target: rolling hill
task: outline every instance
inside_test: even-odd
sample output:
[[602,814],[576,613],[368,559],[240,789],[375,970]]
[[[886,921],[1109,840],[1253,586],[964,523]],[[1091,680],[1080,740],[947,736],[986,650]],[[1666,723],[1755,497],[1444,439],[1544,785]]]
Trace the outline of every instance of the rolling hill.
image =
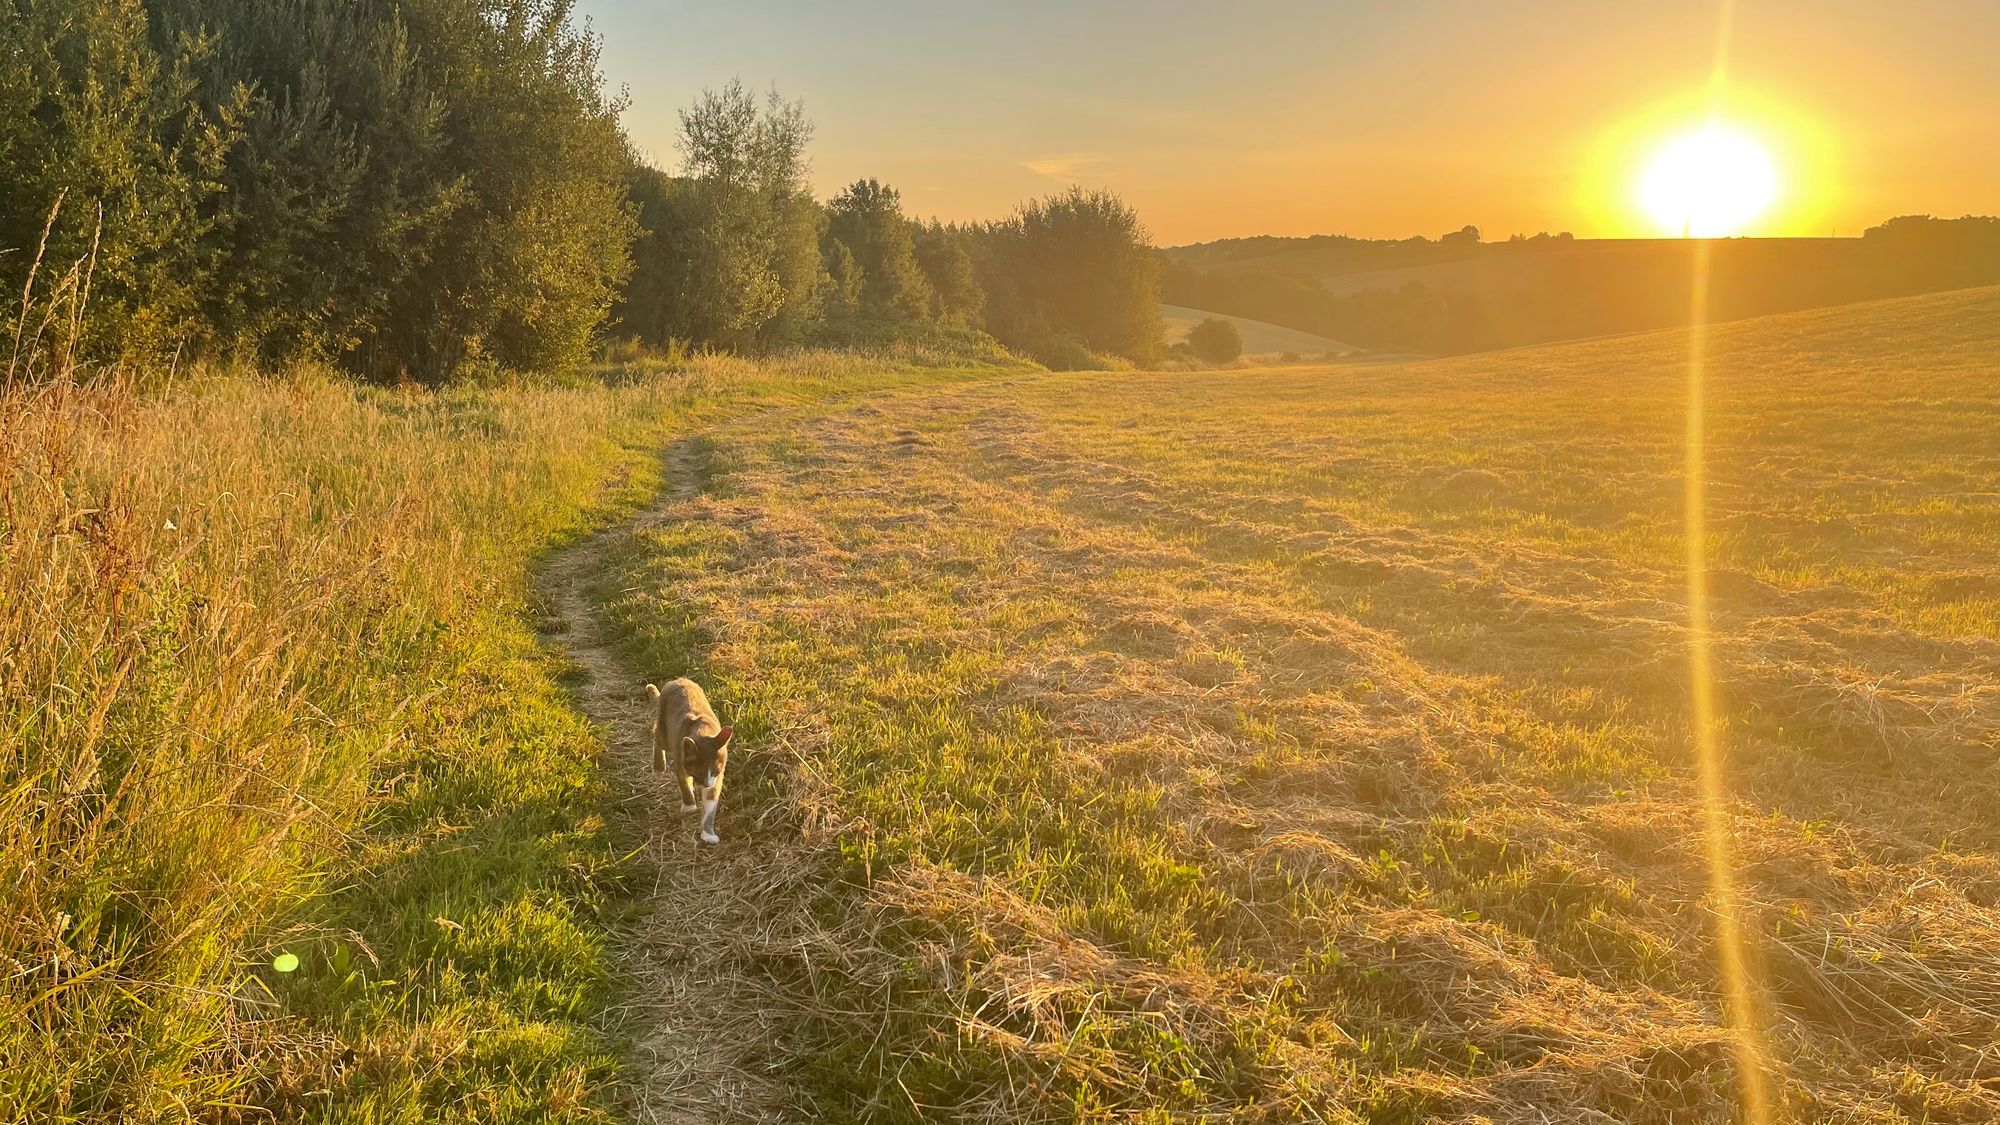
[[1560,235],[1482,244],[1471,231],[1434,240],[1373,241],[1339,238],[1239,240],[1171,249],[1164,295],[1169,302],[1249,317],[1355,343],[1370,350],[1449,354],[1675,326],[1687,322],[1691,282],[1698,268],[1707,276],[1711,319],[1728,320],[2000,282],[2000,219],[1970,217],[1953,221],[1906,216],[1852,238],[1666,240],[1658,239],[1579,240]]
[[1169,344],[1181,341],[1194,326],[1211,317],[1220,317],[1235,324],[1242,335],[1244,352],[1248,355],[1283,353],[1318,356],[1351,354],[1360,350],[1339,341],[1251,319],[1165,304],[1161,310],[1166,326],[1166,339]]

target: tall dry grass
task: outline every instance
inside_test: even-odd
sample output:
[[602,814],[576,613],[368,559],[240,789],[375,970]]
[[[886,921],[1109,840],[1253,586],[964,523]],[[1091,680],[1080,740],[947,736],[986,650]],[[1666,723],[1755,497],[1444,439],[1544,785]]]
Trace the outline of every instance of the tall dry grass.
[[372,757],[397,736],[397,716],[426,702],[432,642],[521,566],[520,548],[573,522],[603,475],[615,394],[416,399],[360,394],[318,377],[280,381],[214,382],[150,399],[117,382],[18,389],[0,401],[0,465],[8,480],[0,573],[5,776],[0,819],[6,826],[0,954],[13,985],[0,998],[0,1042],[17,1103],[77,1107],[76,1098],[140,1113],[214,1101],[237,1081],[246,1025],[265,1001],[246,976],[259,933],[289,919],[359,807]]
[[317,896],[336,888],[357,826],[383,794],[382,764],[420,760],[428,748],[407,744],[491,660],[482,635],[518,624],[528,608],[527,575],[537,555],[653,486],[655,451],[674,431],[708,417],[927,374],[910,360],[813,354],[768,367],[715,357],[585,384],[427,393],[363,389],[311,371],[280,377],[199,377],[152,390],[112,375],[11,382],[0,398],[0,978],[0,1118],[179,1120],[247,1098],[302,1029],[283,1004],[269,961],[282,936],[313,924]]

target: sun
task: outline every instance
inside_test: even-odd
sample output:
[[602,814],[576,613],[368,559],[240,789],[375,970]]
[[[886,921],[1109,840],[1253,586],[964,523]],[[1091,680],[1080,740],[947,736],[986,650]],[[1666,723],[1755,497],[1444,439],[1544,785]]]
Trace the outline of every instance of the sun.
[[1724,237],[1737,234],[1765,213],[1780,195],[1778,167],[1768,148],[1751,135],[1724,125],[1710,125],[1670,138],[1656,149],[1642,170],[1637,187],[1637,204],[1665,234],[1699,237]]

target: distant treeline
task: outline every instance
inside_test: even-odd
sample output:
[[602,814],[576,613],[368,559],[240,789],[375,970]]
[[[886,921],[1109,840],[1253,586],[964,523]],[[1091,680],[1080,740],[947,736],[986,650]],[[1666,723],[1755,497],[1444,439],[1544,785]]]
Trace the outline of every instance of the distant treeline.
[[674,176],[646,164],[634,164],[630,191],[644,232],[634,248],[635,270],[617,312],[614,330],[653,348],[681,342],[754,350],[804,343],[859,344],[980,332],[1056,367],[1100,366],[1109,356],[1144,362],[1162,347],[1157,292],[1162,265],[1135,213],[1112,194],[1075,189],[1025,204],[1007,220],[969,225],[921,224],[905,214],[897,190],[872,179],[855,182],[822,205],[806,190],[806,149],[812,131],[801,106],[770,95],[761,104],[735,82],[682,112],[683,175]]
[[[1238,240],[1172,250],[1163,292],[1167,302],[1258,319],[1376,350],[1448,354],[1686,323],[1697,244],[1679,240],[1575,241],[1565,234],[1483,244],[1472,227],[1437,240],[1371,241],[1339,238]],[[2000,218],[1907,216],[1870,228],[1861,239],[1731,239],[1708,241],[1712,318],[1726,319],[2000,282]]]
[[1028,205],[1010,220],[964,229],[905,219],[893,189],[864,181],[823,206],[806,189],[804,114],[774,98],[763,111],[737,86],[708,96],[686,114],[685,176],[673,179],[635,159],[599,70],[598,43],[571,20],[575,0],[11,0],[0,7],[0,291],[8,295],[0,360],[238,358],[258,362],[326,360],[369,378],[437,381],[470,372],[575,368],[613,333],[656,344],[748,348],[982,330],[1021,350],[1071,366],[1114,355],[1145,359],[1157,346],[1158,264],[1133,213],[1110,195],[1077,191]]
[[1344,274],[1415,267],[1498,253],[1539,250],[1575,241],[1570,232],[1515,235],[1504,242],[1484,242],[1477,227],[1469,225],[1435,239],[1418,236],[1401,239],[1369,239],[1340,235],[1319,235],[1302,237],[1262,236],[1223,239],[1169,248],[1165,253],[1176,265],[1210,268],[1246,263],[1282,261],[1289,266],[1308,267],[1322,274]]

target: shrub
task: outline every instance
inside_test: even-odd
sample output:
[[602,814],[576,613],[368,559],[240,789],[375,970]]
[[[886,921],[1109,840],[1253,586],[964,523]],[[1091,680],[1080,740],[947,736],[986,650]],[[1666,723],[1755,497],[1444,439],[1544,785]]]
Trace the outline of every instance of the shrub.
[[1050,369],[1060,371],[1100,371],[1128,368],[1132,365],[1122,357],[1094,350],[1074,335],[1067,333],[1055,333],[1039,341],[1028,349],[1031,355]]
[[204,130],[188,129],[185,106],[192,84],[181,62],[163,57],[150,43],[147,8],[137,0],[22,0],[0,7],[0,234],[0,291],[9,298],[6,350],[14,376],[60,367],[75,354],[162,359],[191,328],[199,299],[201,208],[218,167],[216,149]]
[[1239,358],[1244,350],[1240,329],[1232,321],[1217,317],[1209,317],[1198,324],[1188,332],[1187,342],[1196,356],[1210,363],[1228,363]]

